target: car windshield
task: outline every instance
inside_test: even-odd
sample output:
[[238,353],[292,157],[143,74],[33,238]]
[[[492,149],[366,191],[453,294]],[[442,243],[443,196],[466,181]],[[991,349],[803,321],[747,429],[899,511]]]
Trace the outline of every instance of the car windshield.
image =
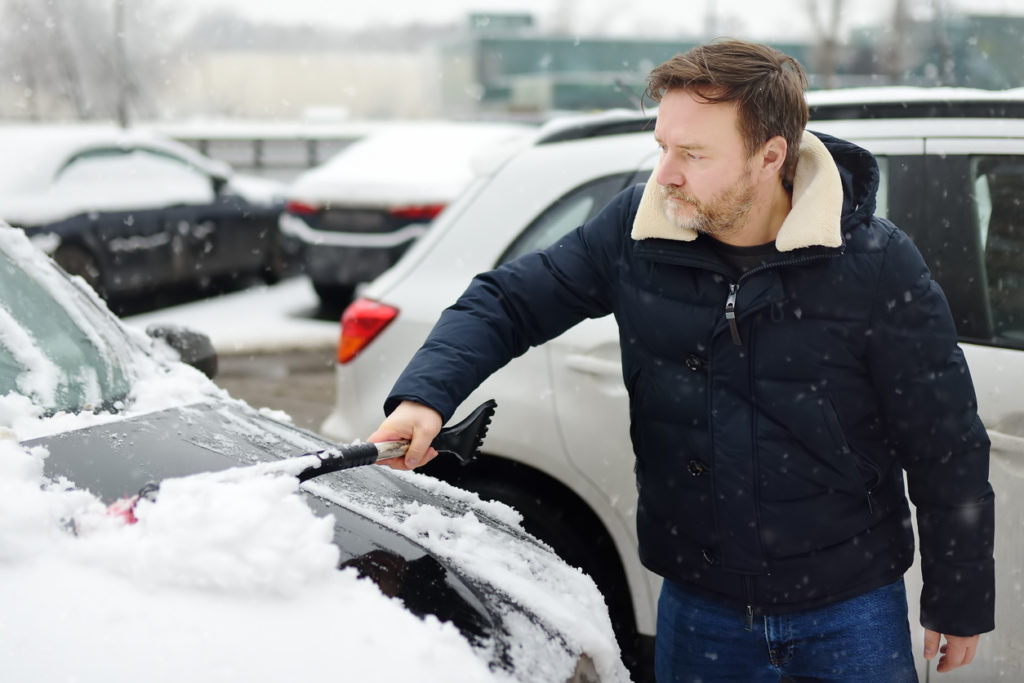
[[115,410],[130,390],[129,373],[130,345],[108,315],[57,270],[49,267],[25,240],[12,239],[9,228],[0,234],[0,317],[0,395],[22,394],[49,413],[60,411]]

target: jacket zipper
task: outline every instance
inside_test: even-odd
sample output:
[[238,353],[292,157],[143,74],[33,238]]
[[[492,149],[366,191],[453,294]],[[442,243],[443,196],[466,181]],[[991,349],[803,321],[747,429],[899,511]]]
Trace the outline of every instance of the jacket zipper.
[[754,609],[752,603],[752,595],[753,591],[751,586],[752,580],[750,576],[744,576],[743,581],[744,592],[747,602],[745,610],[745,618],[744,629],[747,631],[752,631],[753,629]]
[[744,280],[757,273],[784,266],[802,265],[816,260],[835,257],[842,253],[842,249],[835,253],[817,254],[790,259],[774,261],[769,263],[762,264],[745,272],[734,282],[729,282],[729,292],[725,306],[725,316],[728,323],[733,343],[737,346],[743,345],[738,326],[737,318],[736,303],[739,289]]
[[739,287],[739,283],[730,283],[728,296],[725,309],[725,315],[728,323],[733,343],[738,346],[742,346],[742,341],[740,337],[735,312],[736,298]]

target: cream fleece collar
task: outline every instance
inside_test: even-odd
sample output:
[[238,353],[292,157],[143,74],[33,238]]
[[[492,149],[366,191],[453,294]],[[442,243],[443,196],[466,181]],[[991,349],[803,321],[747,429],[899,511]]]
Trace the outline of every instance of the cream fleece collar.
[[[778,251],[783,252],[811,246],[838,247],[842,245],[840,222],[843,203],[843,188],[836,164],[824,144],[813,134],[805,131],[801,140],[800,153],[793,183],[792,207],[781,227],[775,242]],[[634,222],[631,235],[634,240],[654,238],[693,241],[698,236],[695,231],[678,228],[669,221],[662,208],[660,189],[655,179],[657,174],[656,169],[648,181],[643,193]]]

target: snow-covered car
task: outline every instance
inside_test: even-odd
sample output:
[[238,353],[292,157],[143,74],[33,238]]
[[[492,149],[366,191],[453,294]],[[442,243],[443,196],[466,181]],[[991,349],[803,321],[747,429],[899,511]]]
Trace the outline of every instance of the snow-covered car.
[[283,183],[234,173],[228,164],[201,155],[189,147],[151,131],[103,125],[13,125],[0,127],[0,149],[17,162],[5,164],[0,171],[0,219],[25,230],[32,240],[68,271],[81,276],[106,298],[149,292],[167,286],[260,276],[273,281],[282,275],[286,265],[278,244],[278,220],[283,204]]
[[286,207],[280,218],[281,231],[299,245],[301,263],[323,303],[347,303],[358,285],[373,279],[393,264],[473,177],[473,159],[494,147],[512,144],[534,131],[530,126],[508,123],[450,122],[400,123],[382,127],[348,146],[325,163],[299,175],[288,187]]
[[626,681],[604,600],[591,580],[521,529],[517,512],[422,474],[402,474],[375,465],[318,475],[324,453],[340,446],[290,424],[282,413],[255,409],[227,395],[200,372],[177,359],[182,335],[153,338],[123,326],[81,279],[68,277],[18,230],[3,225],[0,229],[0,472],[0,668],[6,680],[219,680],[532,681]]
[[[1016,653],[1024,625],[1019,558],[1024,507],[1024,392],[1024,253],[1024,97],[1020,94],[959,94],[918,92],[897,108],[901,118],[830,119],[831,106],[853,107],[861,115],[866,101],[893,102],[893,97],[883,90],[846,97],[833,92],[817,107],[809,128],[855,141],[877,154],[882,178],[877,211],[910,233],[948,296],[977,388],[980,411],[993,442],[992,483],[997,495],[998,631],[983,637],[978,659],[962,673],[947,674],[950,680],[991,680],[998,676],[1024,677],[1024,663]],[[424,470],[523,512],[525,528],[551,544],[568,561],[590,574],[604,593],[626,657],[634,669],[649,659],[660,579],[645,571],[637,558],[635,476],[617,330],[612,318],[585,321],[547,344],[530,350],[487,380],[465,405],[492,395],[502,406],[504,420],[489,433],[485,458],[461,470],[440,460]],[[588,122],[552,123],[531,146],[497,164],[478,178],[395,266],[369,285],[343,313],[336,371],[336,405],[320,429],[331,438],[348,439],[371,433],[381,423],[383,399],[442,311],[460,295],[475,274],[550,243],[596,214],[615,193],[649,177],[658,159],[653,114],[625,113],[601,115]],[[907,578],[914,596],[920,584],[916,568]],[[693,358],[693,372],[700,371],[701,359]]]

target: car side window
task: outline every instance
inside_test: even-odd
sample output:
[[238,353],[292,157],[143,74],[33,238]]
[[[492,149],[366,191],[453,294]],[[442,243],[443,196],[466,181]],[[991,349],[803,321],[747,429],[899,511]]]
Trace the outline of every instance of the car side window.
[[889,159],[884,156],[875,156],[879,169],[879,184],[876,196],[876,204],[875,215],[884,218],[888,218],[889,202],[888,203],[889,189]]
[[972,159],[974,193],[985,272],[987,293],[991,313],[994,342],[1002,346],[1024,348],[1024,156],[979,156]]
[[206,204],[214,201],[215,194],[211,178],[199,169],[171,156],[144,149],[100,149],[83,153],[70,160],[59,172],[54,183],[54,195],[74,201],[76,205],[114,211],[129,208],[157,207],[178,204]]
[[623,188],[632,177],[632,173],[624,173],[604,177],[577,187],[557,200],[536,217],[516,239],[499,260],[499,264],[509,261],[525,253],[546,248],[594,216]]

